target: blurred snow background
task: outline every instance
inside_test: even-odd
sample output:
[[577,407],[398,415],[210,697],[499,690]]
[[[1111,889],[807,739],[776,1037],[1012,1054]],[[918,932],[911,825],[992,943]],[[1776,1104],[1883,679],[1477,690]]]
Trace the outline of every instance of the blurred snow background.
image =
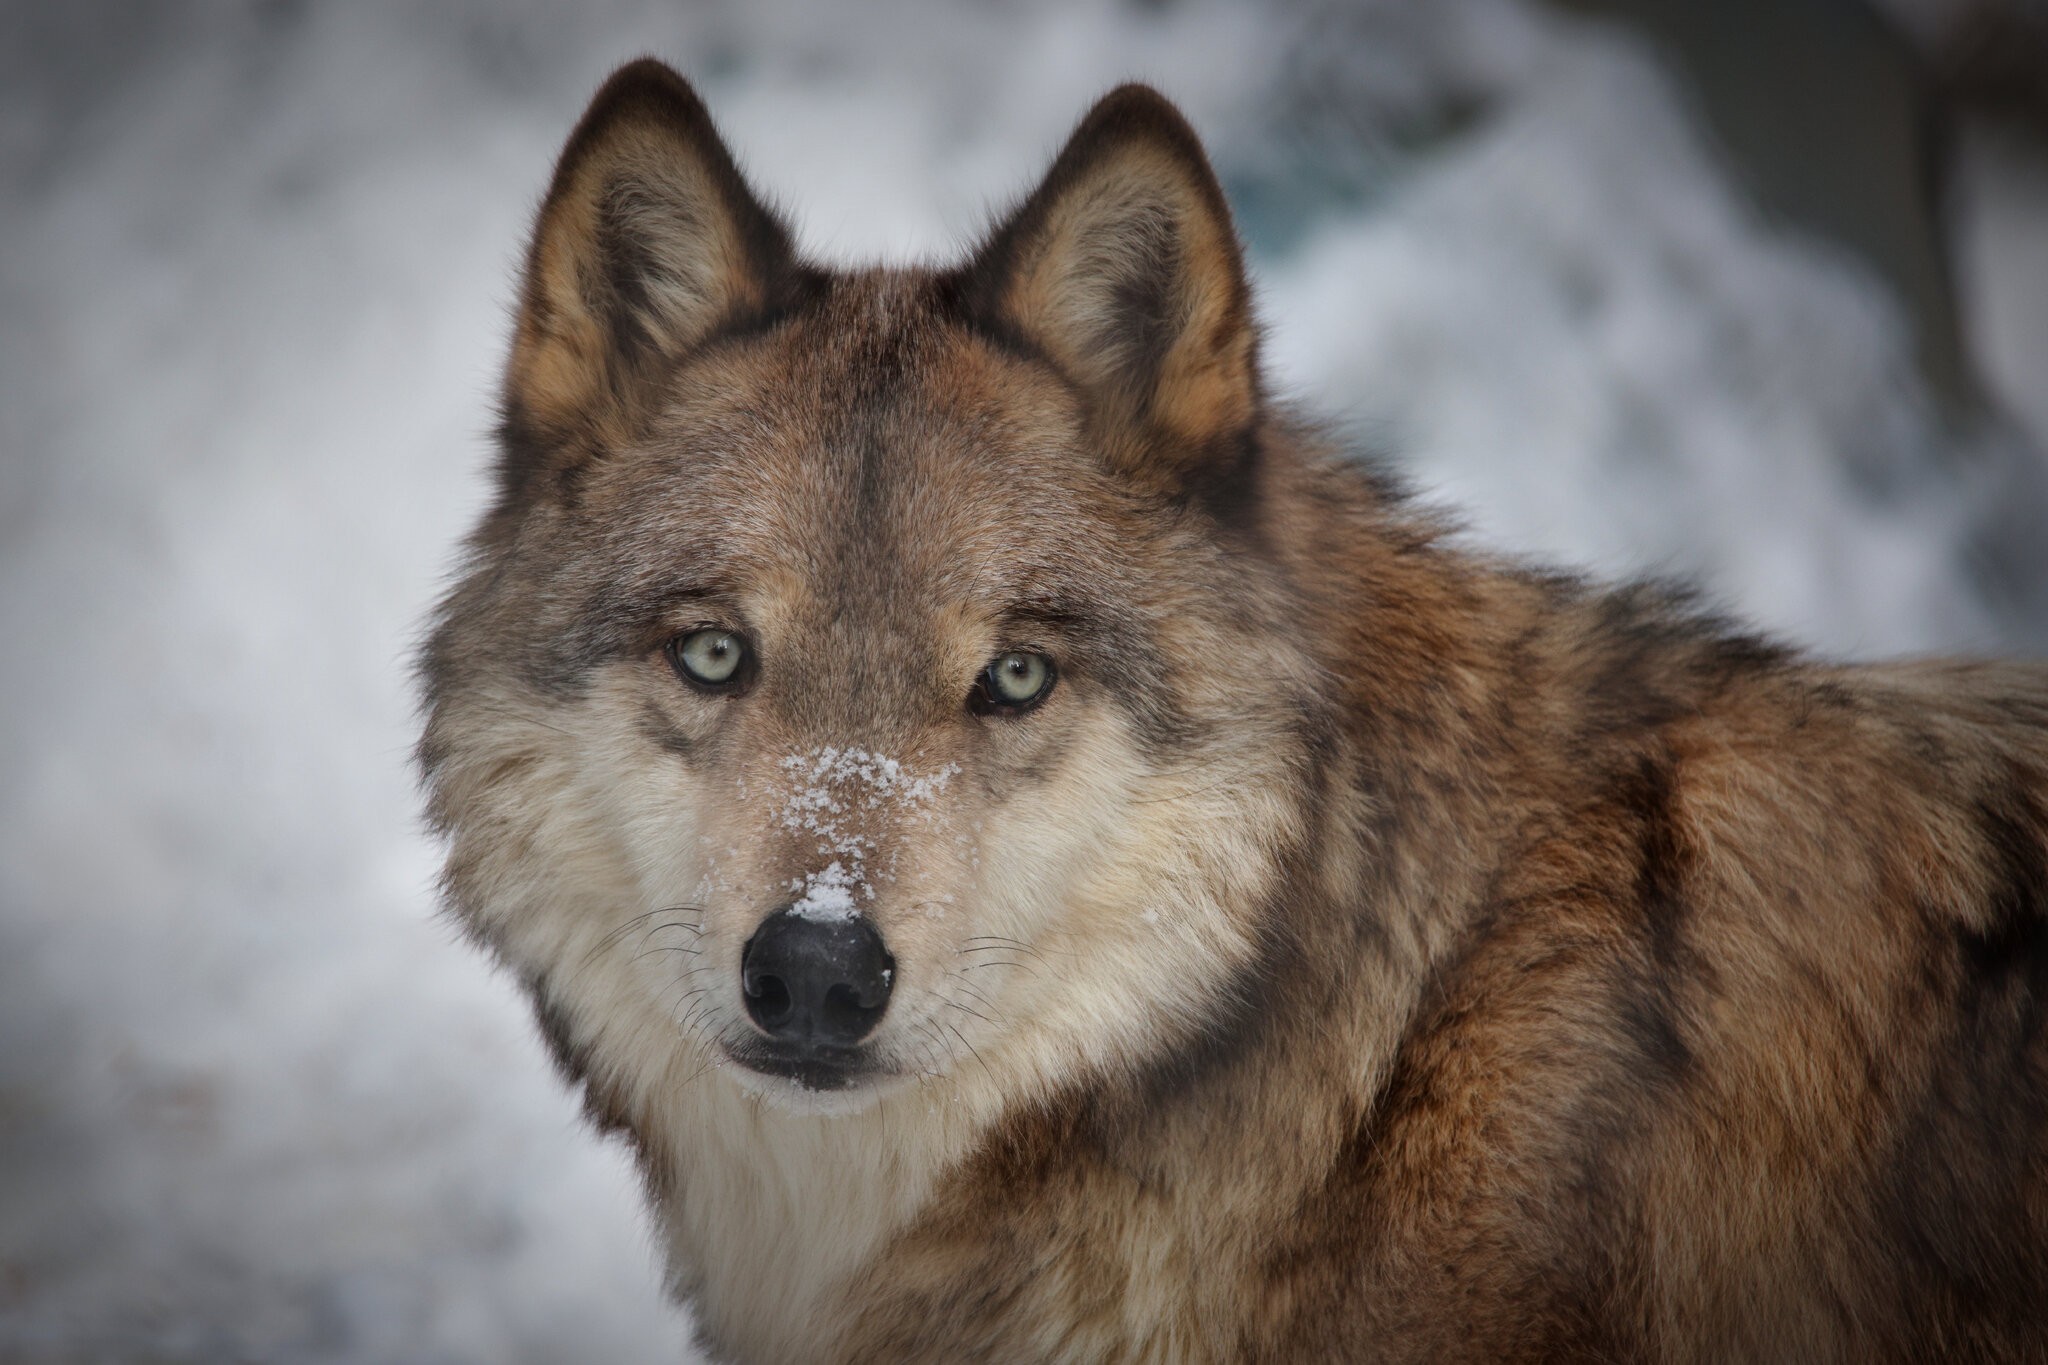
[[[28,1361],[625,1361],[687,1358],[685,1320],[665,1305],[627,1161],[582,1130],[514,995],[433,916],[434,850],[416,827],[408,655],[458,538],[482,503],[489,409],[522,235],[560,139],[611,65],[650,50],[695,78],[756,183],[794,211],[805,244],[829,258],[950,254],[1035,177],[1090,98],[1131,75],[1161,83],[1208,136],[1256,256],[1277,383],[1391,453],[1423,488],[1468,510],[1476,540],[1614,571],[1685,573],[1772,628],[1845,656],[1928,649],[2037,652],[2048,642],[2048,161],[2027,111],[1955,95],[1946,218],[1928,217],[1941,256],[1904,262],[1775,203],[1686,39],[1608,13],[1496,0],[834,5],[765,0],[703,5],[161,3],[0,8],[0,1358]],[[1964,4],[1891,0],[1913,58],[1940,67]]]

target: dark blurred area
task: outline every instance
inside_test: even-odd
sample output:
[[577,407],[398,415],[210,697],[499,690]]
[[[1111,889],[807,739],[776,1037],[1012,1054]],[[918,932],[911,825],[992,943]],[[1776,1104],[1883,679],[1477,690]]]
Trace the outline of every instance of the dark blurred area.
[[[1965,315],[1998,306],[1967,275],[1971,263],[1958,253],[1988,244],[1958,241],[1958,214],[1983,214],[1986,176],[2048,178],[2048,5],[2036,0],[1721,0],[1711,6],[1680,0],[1552,0],[1563,8],[1638,28],[1665,55],[1740,181],[1763,209],[1795,228],[1836,241],[1868,265],[1892,290],[1912,323],[1918,365],[1951,422],[1998,433],[2015,417],[2026,427],[1989,443],[2009,463],[2016,504],[1988,518],[1972,554],[1986,593],[2019,621],[2037,649],[2048,614],[2048,535],[2041,534],[2048,484],[2041,443],[2048,431],[2038,350],[2024,360],[1996,356],[1987,375],[1981,350],[2004,339],[1970,334]],[[2048,297],[2048,258],[2039,258],[2030,288],[2036,311]]]

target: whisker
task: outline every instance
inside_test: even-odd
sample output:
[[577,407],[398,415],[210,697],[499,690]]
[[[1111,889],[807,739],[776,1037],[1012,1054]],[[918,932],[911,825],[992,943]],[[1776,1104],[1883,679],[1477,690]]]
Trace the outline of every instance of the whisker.
[[1158,804],[1186,800],[1202,796],[1231,787],[1233,782],[1223,781],[1204,787],[1162,794],[1157,796],[1130,799],[1128,804],[1135,805]]
[[1000,1016],[1001,1012],[988,997],[956,970],[948,969],[945,974],[957,981],[961,989],[970,993],[994,1014]]
[[673,946],[655,945],[627,960],[631,962],[637,962],[645,958],[661,954],[679,954],[691,957],[700,956],[700,949]]
[[[581,971],[600,953],[614,946],[628,934],[654,917],[689,912],[700,916],[705,913],[702,907],[681,904],[658,907],[632,917],[605,935],[580,959],[574,971]],[[677,919],[668,921],[648,931],[651,934],[665,927],[679,927],[701,934],[702,921],[693,922]]]
[[938,1079],[942,1073],[936,1060],[939,1043],[936,1031],[929,1020],[919,1020],[916,1029],[920,1041],[919,1078],[922,1084]]
[[709,964],[699,964],[681,972],[672,984],[678,993],[673,1001],[664,1001],[663,1010],[673,1020],[677,1009],[685,1002],[712,989],[715,982],[692,988],[690,983],[694,977],[706,970]]
[[677,1083],[677,1089],[687,1088],[711,1071],[717,1065],[716,1056],[709,1048],[716,1044],[709,1044],[707,1048],[704,1061],[687,1076]]
[[[1043,960],[1043,955],[1036,946],[1012,937],[992,935],[981,935],[968,938],[964,942],[968,944],[986,944],[992,947],[1004,947],[1013,948],[1026,954]],[[986,951],[986,948],[977,948],[973,951]]]
[[577,965],[579,969],[586,964],[599,953],[614,945],[617,941],[648,920],[665,912],[660,908],[656,908],[627,920],[616,929],[606,934],[579,960]]
[[996,1076],[978,1052],[960,1030],[948,1021],[940,1020],[939,1023],[949,1031],[974,1058],[992,1082]]
[[1033,964],[1052,970],[1052,963],[1041,953],[1028,946],[1010,943],[989,943],[985,944],[968,944],[959,949],[956,955],[977,954],[981,955],[1000,954],[1016,954],[1030,959]]
[[647,931],[650,936],[668,929],[679,929],[702,935],[702,923],[694,923],[678,920],[671,920],[655,926]]
[[941,996],[942,1003],[959,1010],[994,1027],[994,1021],[977,1011],[948,997]]
[[480,702],[470,704],[464,708],[482,714],[532,725],[572,739],[578,738],[575,732],[541,719],[527,710]]
[[[1035,963],[1012,958],[984,958],[968,961],[962,971],[969,967],[996,965],[1006,965],[1013,966],[1035,975],[1043,963]],[[965,957],[967,951],[976,951],[990,953],[1005,953],[1013,950],[992,947],[984,950],[963,950],[958,956]]]

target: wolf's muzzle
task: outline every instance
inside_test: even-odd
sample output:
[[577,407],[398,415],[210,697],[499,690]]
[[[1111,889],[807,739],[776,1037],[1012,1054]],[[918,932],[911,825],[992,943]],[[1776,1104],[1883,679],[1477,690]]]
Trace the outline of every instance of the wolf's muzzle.
[[767,918],[743,949],[741,968],[743,994],[748,1014],[768,1036],[782,1043],[845,1048],[865,1038],[879,1023],[892,992],[895,964],[878,930],[866,917],[820,918],[800,916],[787,906]]

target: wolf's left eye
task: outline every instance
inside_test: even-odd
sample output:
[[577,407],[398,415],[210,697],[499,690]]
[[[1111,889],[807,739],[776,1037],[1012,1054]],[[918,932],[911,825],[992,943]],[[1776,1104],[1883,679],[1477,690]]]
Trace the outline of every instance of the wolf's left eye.
[[1011,651],[998,656],[980,674],[970,695],[970,708],[980,714],[1014,714],[1035,706],[1050,692],[1056,680],[1056,672],[1051,659],[1035,652]]
[[703,628],[681,634],[670,640],[664,650],[672,667],[685,681],[704,689],[723,692],[735,690],[745,682],[748,651],[744,639],[737,634],[717,628]]

